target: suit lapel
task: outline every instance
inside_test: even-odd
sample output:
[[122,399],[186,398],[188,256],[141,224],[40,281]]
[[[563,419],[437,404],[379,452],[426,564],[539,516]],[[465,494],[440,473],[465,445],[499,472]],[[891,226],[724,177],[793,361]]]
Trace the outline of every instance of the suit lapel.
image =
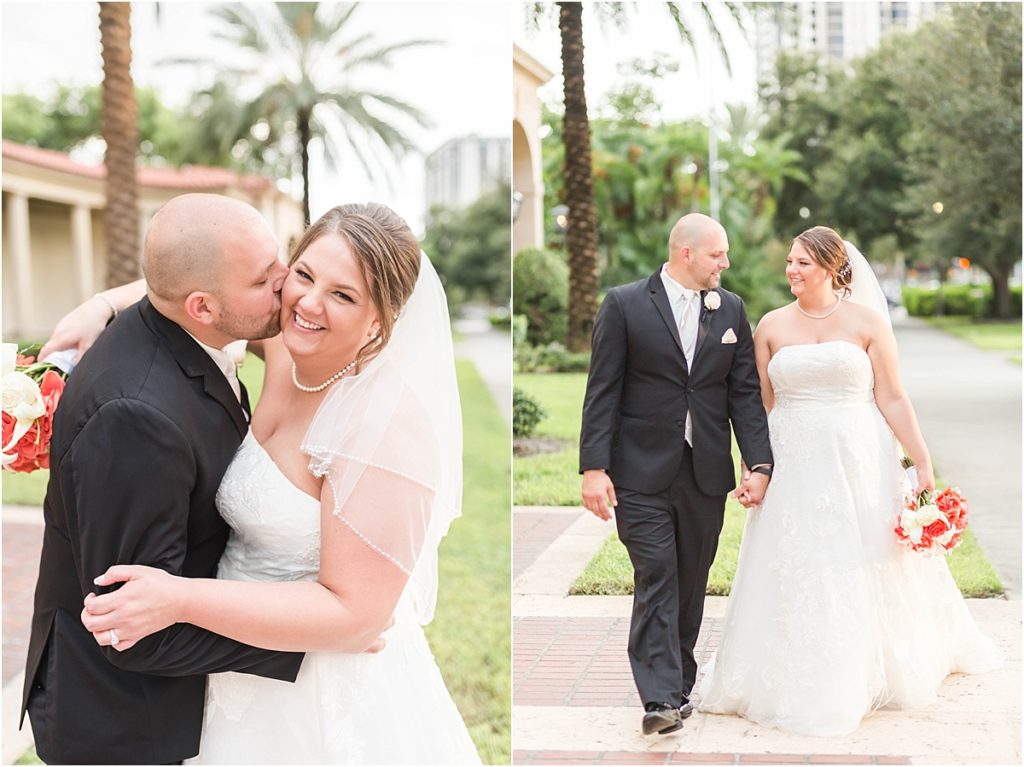
[[709,331],[709,327],[711,323],[712,313],[707,310],[704,304],[704,298],[708,291],[702,289],[700,300],[700,310],[698,332],[694,353],[694,367],[699,354]]
[[193,378],[203,378],[204,392],[222,405],[229,415],[240,435],[244,438],[248,430],[248,424],[243,406],[235,396],[225,376],[206,352],[178,325],[158,312],[146,298],[142,298],[140,307],[144,321],[163,341],[169,352],[186,375]]
[[681,354],[683,349],[679,333],[668,298],[662,283],[659,269],[650,279],[648,283],[650,298],[674,340]]

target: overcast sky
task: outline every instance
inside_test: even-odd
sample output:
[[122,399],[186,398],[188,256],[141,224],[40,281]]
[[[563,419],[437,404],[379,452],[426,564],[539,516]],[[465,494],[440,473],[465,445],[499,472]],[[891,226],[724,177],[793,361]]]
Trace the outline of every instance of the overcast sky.
[[[482,2],[438,2],[423,0],[416,2],[364,2],[351,21],[354,30],[372,33],[380,43],[427,38],[443,44],[397,53],[392,71],[375,70],[369,87],[404,99],[425,111],[435,124],[431,129],[411,129],[410,134],[428,154],[450,138],[466,135],[508,136],[511,123],[511,82],[510,31],[513,17],[511,4]],[[57,82],[76,85],[94,84],[102,80],[97,7],[92,1],[56,2],[35,1],[0,4],[0,76],[3,92],[28,91],[43,95]],[[210,4],[162,0],[158,20],[154,3],[133,3],[133,75],[137,84],[156,88],[167,104],[182,105],[196,88],[208,84],[214,72],[158,63],[173,57],[231,55],[231,50],[211,36],[215,23],[208,13]],[[312,171],[311,212],[314,219],[332,205],[371,198],[391,205],[419,231],[423,216],[424,186],[422,158],[414,158],[403,163],[394,189],[370,182],[356,164],[346,162],[338,174],[330,174],[320,161]]]
[[[523,4],[501,0],[363,2],[352,23],[354,28],[373,33],[381,43],[417,38],[439,39],[443,44],[397,53],[393,69],[373,73],[372,88],[398,96],[424,109],[434,122],[433,128],[409,130],[419,146],[429,153],[450,138],[466,135],[508,136],[511,122],[511,70],[510,43],[513,39],[557,73],[540,94],[551,105],[561,102],[558,26],[552,17],[537,30],[528,32]],[[661,3],[640,3],[633,7],[627,29],[603,28],[589,11],[584,18],[588,96],[591,110],[599,110],[608,91],[621,81],[620,63],[639,56],[678,62],[679,72],[661,79],[656,88],[663,120],[706,115],[713,95],[720,115],[726,103],[753,102],[755,89],[754,59],[750,46],[725,13],[719,21],[732,58],[733,77],[728,77],[715,55],[699,15],[690,17],[697,40],[698,56],[682,45]],[[96,84],[102,79],[96,4],[92,0],[0,2],[0,80],[3,92],[30,91],[44,96],[58,82],[76,85]],[[162,1],[158,20],[154,2],[133,3],[133,73],[137,84],[155,88],[167,104],[182,105],[193,91],[209,83],[215,70],[166,65],[167,58],[222,56],[229,61],[233,51],[211,35],[215,24],[209,13],[210,3]],[[351,157],[333,174],[314,156],[311,199],[313,217],[340,202],[374,199],[391,204],[419,230],[423,214],[423,165],[420,156],[403,162],[395,189],[370,181]]]
[[[627,27],[620,29],[611,24],[602,25],[592,11],[585,8],[583,19],[588,110],[594,113],[600,109],[608,92],[622,82],[619,64],[638,57],[647,60],[673,61],[680,66],[677,73],[664,76],[654,87],[661,105],[660,118],[667,121],[707,115],[713,97],[717,114],[723,115],[725,104],[754,103],[756,94],[756,74],[753,48],[727,11],[713,5],[713,11],[728,50],[733,75],[728,75],[713,43],[705,32],[707,28],[695,2],[682,10],[695,39],[696,52],[682,44],[674,24],[661,2],[639,2],[629,8]],[[541,98],[550,105],[561,104],[560,43],[555,17],[549,18],[536,29],[526,23],[527,14],[519,11],[513,30],[514,40],[555,73],[555,77],[540,90]],[[752,39],[752,22],[748,22]]]

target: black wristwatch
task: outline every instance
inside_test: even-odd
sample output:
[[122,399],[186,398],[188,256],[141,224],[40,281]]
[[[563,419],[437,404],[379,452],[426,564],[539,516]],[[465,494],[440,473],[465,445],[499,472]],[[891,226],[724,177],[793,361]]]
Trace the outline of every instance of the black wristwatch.
[[772,466],[760,465],[750,470],[753,473],[760,473],[771,478],[773,470]]

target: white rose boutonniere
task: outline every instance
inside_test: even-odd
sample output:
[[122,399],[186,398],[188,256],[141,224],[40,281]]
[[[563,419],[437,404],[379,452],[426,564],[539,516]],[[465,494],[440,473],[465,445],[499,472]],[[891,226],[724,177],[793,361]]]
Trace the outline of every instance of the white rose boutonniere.
[[712,312],[718,309],[721,305],[721,298],[717,291],[711,290],[704,297],[704,306],[707,311]]

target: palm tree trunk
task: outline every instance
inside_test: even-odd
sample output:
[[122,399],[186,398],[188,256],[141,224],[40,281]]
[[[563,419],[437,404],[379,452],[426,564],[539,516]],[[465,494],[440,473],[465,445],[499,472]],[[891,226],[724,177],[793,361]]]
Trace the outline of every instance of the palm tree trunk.
[[565,153],[564,166],[565,201],[569,208],[566,242],[570,269],[568,307],[567,347],[573,351],[589,351],[591,331],[598,306],[599,277],[598,244],[593,186],[589,121],[584,86],[584,55],[582,29],[582,4],[578,2],[559,2],[559,27],[561,36],[565,110],[563,136]]
[[106,144],[105,163],[107,172],[106,187],[105,232],[107,244],[107,285],[111,287],[124,284],[137,278],[140,273],[139,248],[139,224],[135,169],[135,160],[138,147],[137,110],[131,72],[131,51],[130,4],[126,2],[100,2],[100,25],[103,69],[102,98],[102,134]]
[[299,110],[297,117],[297,127],[301,154],[302,198],[304,224],[307,228],[311,223],[309,199],[309,146],[311,139],[311,114],[303,110]]

